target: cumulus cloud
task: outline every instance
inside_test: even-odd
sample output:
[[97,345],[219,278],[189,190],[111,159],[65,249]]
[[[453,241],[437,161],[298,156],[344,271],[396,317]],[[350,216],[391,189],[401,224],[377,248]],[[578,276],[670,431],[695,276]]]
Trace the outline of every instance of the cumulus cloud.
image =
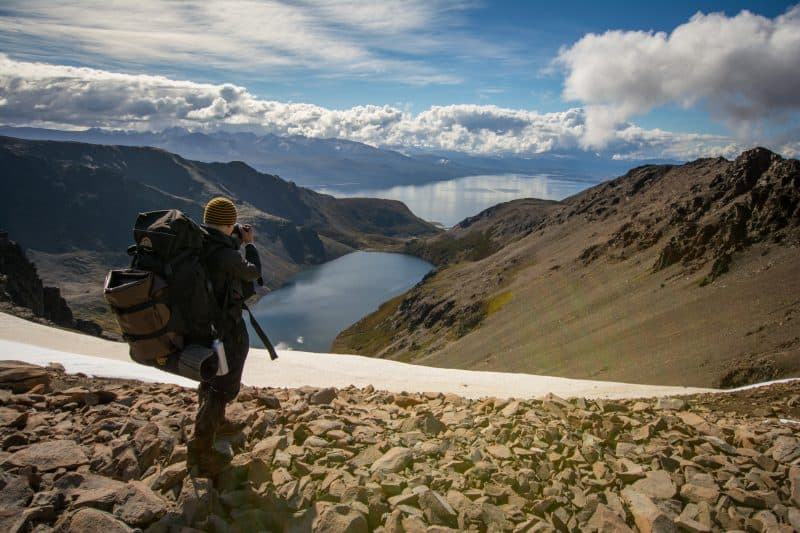
[[753,129],[775,129],[800,112],[800,70],[797,66],[800,55],[800,6],[795,6],[773,20],[744,10],[732,18],[720,13],[704,14],[698,13],[671,32],[611,31],[601,34],[588,34],[571,46],[561,50],[556,61],[567,69],[563,97],[586,103],[586,131],[582,141],[586,147],[602,147],[615,138],[620,123],[664,104],[677,104],[688,108],[699,103],[705,106],[713,115],[733,128],[743,140],[751,140]]
[[[230,84],[207,84],[170,79],[160,76],[123,74],[94,69],[18,61],[0,54],[0,123],[72,129],[90,127],[155,131],[174,126],[206,131],[225,130],[354,140],[372,145],[460,151],[479,154],[531,154],[579,149],[587,125],[587,113],[579,108],[547,113],[485,105],[466,105],[435,106],[415,115],[392,106],[367,105],[337,110],[306,103],[289,103],[260,99],[243,87]],[[621,157],[690,157],[698,155],[728,155],[730,140],[723,137],[694,134],[676,134],[659,130],[644,130],[630,124],[622,124],[616,130],[608,148]]]

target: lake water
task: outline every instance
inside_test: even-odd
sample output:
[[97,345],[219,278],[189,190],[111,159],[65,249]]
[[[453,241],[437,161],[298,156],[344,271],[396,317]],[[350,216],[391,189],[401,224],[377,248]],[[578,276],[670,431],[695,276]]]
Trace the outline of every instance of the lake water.
[[[256,317],[276,347],[316,352],[327,352],[335,336],[347,327],[378,308],[380,304],[404,292],[415,285],[432,268],[431,264],[412,256],[378,252],[354,252],[330,262],[310,268],[296,275],[289,284],[266,295],[252,309]],[[250,329],[251,346],[262,346],[259,340]]]
[[316,190],[339,197],[367,197],[393,199],[404,202],[414,214],[426,220],[439,223],[446,227],[451,227],[465,218],[472,216],[496,204],[520,198],[533,198],[561,200],[600,182],[595,179],[570,177],[554,174],[523,175],[519,174],[471,176],[421,185],[400,186],[384,189],[324,188]]
[[[313,352],[326,352],[337,334],[377,308],[382,303],[412,287],[432,268],[430,264],[417,258],[399,254],[356,252],[333,261],[301,272],[286,286],[267,295],[254,306],[254,312],[275,346]],[[597,181],[550,174],[531,175],[505,174],[473,176],[415,186],[401,186],[384,189],[330,188],[317,190],[340,197],[368,197],[394,199],[404,202],[418,217],[449,227],[498,203],[520,198],[563,199],[597,183]],[[261,346],[258,338],[250,331],[251,344]]]

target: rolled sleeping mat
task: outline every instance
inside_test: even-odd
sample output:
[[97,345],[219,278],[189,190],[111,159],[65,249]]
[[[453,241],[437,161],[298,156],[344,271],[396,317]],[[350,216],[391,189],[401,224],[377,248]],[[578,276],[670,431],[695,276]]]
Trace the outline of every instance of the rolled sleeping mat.
[[180,352],[172,355],[168,358],[164,365],[159,364],[157,368],[195,381],[206,382],[216,376],[219,369],[219,359],[214,349],[206,346],[193,344],[186,347]]

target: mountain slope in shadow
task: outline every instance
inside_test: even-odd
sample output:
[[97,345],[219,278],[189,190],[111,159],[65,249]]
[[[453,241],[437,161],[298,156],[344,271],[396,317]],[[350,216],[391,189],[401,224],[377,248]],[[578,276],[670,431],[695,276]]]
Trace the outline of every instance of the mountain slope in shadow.
[[105,268],[126,263],[124,251],[132,241],[132,227],[138,212],[171,208],[180,209],[200,221],[205,203],[214,196],[227,196],[236,201],[241,220],[254,224],[269,287],[279,286],[304,265],[321,263],[358,248],[396,246],[408,237],[438,233],[434,226],[416,217],[401,202],[375,199],[338,199],[306,189],[272,175],[260,173],[242,162],[201,163],[155,148],[97,145],[75,142],[31,141],[0,136],[0,226],[28,249],[46,281],[61,287],[70,303],[85,303],[98,312],[104,310],[99,290]]

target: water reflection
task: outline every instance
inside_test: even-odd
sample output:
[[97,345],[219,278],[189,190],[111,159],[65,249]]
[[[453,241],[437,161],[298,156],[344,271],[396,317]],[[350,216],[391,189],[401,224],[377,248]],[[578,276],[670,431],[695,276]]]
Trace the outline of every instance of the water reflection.
[[[308,351],[327,352],[333,339],[341,331],[364,316],[377,309],[380,304],[411,288],[432,268],[430,264],[417,258],[405,255],[374,252],[356,252],[300,273],[286,286],[267,295],[256,304],[253,311],[267,332],[272,342],[283,347]],[[261,345],[251,330],[251,343],[256,346]]]
[[535,198],[561,200],[597,183],[593,180],[568,177],[555,174],[542,174],[533,176],[517,174],[505,174],[501,175],[478,175],[421,185],[399,186],[386,189],[328,188],[318,190],[339,197],[368,197],[392,199],[402,201],[418,216],[426,220],[437,222],[449,227],[468,217],[496,204],[520,198]]

